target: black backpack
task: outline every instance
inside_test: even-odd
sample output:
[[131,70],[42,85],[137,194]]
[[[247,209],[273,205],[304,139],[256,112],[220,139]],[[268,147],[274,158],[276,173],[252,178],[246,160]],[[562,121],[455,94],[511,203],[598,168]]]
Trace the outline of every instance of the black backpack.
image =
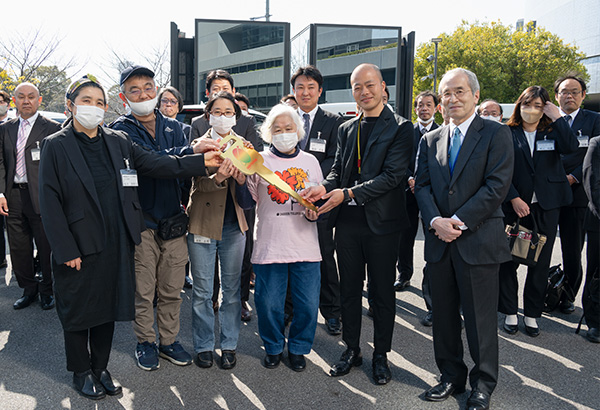
[[562,269],[560,264],[558,264],[549,268],[548,277],[548,282],[546,290],[543,312],[551,312],[557,308],[561,301],[564,292],[571,301],[573,299],[572,292],[570,287],[567,282],[567,279]]

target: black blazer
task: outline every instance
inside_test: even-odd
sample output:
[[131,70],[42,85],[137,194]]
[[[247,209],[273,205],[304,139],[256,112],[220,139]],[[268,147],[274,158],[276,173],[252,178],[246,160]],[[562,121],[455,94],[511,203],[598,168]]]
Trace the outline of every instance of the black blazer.
[[[337,138],[339,126],[344,122],[343,118],[336,114],[326,111],[319,107],[315,115],[304,151],[308,152],[315,156],[321,165],[323,176],[328,175],[333,164],[337,147]],[[310,139],[317,138],[323,139],[326,143],[326,151],[323,153],[310,150]]]
[[[46,139],[43,144],[39,177],[40,203],[42,222],[56,262],[61,264],[79,257],[101,252],[106,241],[103,216],[91,173],[78,146],[72,125],[68,125],[61,131]],[[131,169],[136,169],[138,173],[157,178],[182,178],[205,174],[203,155],[199,154],[180,157],[160,155],[142,148],[130,140],[126,133],[102,127],[101,131],[105,140],[118,183],[118,192],[126,226],[132,241],[138,245],[141,240],[140,233],[146,229],[136,187],[123,187],[120,171],[126,168],[124,159],[128,159]]]
[[[578,142],[574,133],[563,118],[559,119],[550,125],[551,131],[537,131],[536,136],[536,145],[532,158],[528,142],[521,126],[511,127],[515,155],[514,170],[511,186],[505,201],[504,208],[506,214],[514,213],[510,200],[519,197],[530,206],[534,190],[541,209],[547,210],[553,209],[570,204],[572,200],[572,193],[559,155],[576,152],[578,148]],[[555,151],[537,151],[537,142],[544,139],[555,140]]]
[[[561,156],[564,168],[567,174],[573,175],[579,182],[572,185],[573,200],[570,206],[577,207],[587,207],[588,201],[582,184],[583,178],[582,167],[583,161],[588,148],[582,147],[573,152]],[[584,109],[580,109],[571,126],[571,128],[577,137],[580,131],[582,136],[587,136],[590,138],[600,135],[600,114]]]
[[[428,228],[432,219],[439,216],[449,218],[455,215],[468,227],[455,242],[462,259],[472,265],[496,264],[512,260],[504,231],[503,214],[500,207],[508,191],[513,170],[514,153],[509,128],[494,121],[482,119],[476,115],[468,129],[455,164],[454,173],[450,175],[448,160],[448,151],[450,136],[450,126],[445,126],[424,135],[421,139],[416,178],[415,193],[424,223]],[[441,260],[448,244],[436,237],[432,229],[425,231],[425,258],[427,262],[437,262]]]
[[[256,122],[253,116],[242,114],[240,118],[236,120],[236,124],[232,129],[237,135],[241,136],[252,143],[255,149],[260,152],[264,149],[263,141],[262,140],[257,133],[256,128]],[[211,127],[208,121],[204,115],[202,115],[197,117],[193,118],[191,125],[192,128],[191,133],[190,142],[205,135],[205,134]]]
[[588,208],[586,211],[585,221],[584,225],[587,231],[600,232],[600,136],[590,139],[589,148],[583,162],[582,170],[583,174],[582,184],[589,200]]
[[[328,192],[334,189],[347,187],[351,188],[358,204],[364,206],[366,218],[370,229],[377,235],[383,235],[399,231],[407,221],[404,190],[407,169],[412,151],[412,124],[407,120],[393,113],[388,107],[384,107],[373,129],[362,158],[362,182],[353,187],[350,178],[357,155],[357,131],[360,125],[360,117],[344,122],[339,128],[336,155],[330,172],[323,183]],[[329,218],[329,226],[335,226],[340,207],[335,207]]]
[[[38,179],[40,161],[32,161],[31,150],[35,148],[45,138],[61,129],[60,124],[56,122],[39,115],[34,124],[29,135],[25,149],[25,162],[30,196],[33,207],[35,213],[39,214],[40,210],[39,206]],[[14,181],[16,169],[16,145],[18,136],[19,122],[18,117],[0,125],[0,193],[3,193],[8,199],[8,194],[12,188]]]
[[[414,125],[413,151],[409,167],[407,173],[407,177],[415,177],[415,173],[416,157],[418,152],[419,146],[420,141],[422,136],[420,130],[419,124],[417,121]],[[431,129],[430,128],[429,132],[439,128],[439,125],[434,122],[433,121]]]

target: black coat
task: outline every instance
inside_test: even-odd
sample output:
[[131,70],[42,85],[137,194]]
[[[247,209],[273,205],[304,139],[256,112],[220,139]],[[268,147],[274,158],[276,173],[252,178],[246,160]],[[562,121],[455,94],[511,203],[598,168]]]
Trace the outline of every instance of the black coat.
[[586,212],[585,227],[587,231],[600,232],[600,136],[590,139],[589,149],[583,161],[582,172],[583,177],[582,184],[589,199],[588,208]]
[[[323,183],[328,192],[334,189],[347,187],[351,188],[357,204],[364,206],[366,218],[370,229],[377,235],[384,235],[400,231],[403,225],[408,223],[406,212],[404,191],[406,178],[406,172],[412,152],[413,128],[411,122],[393,113],[389,108],[384,107],[371,133],[362,158],[362,167],[361,182],[354,186],[350,179],[357,158],[357,132],[360,126],[360,117],[350,120],[339,126],[336,156],[330,172]],[[330,226],[335,226],[340,207],[338,205],[331,213],[329,220]]]
[[[343,118],[336,114],[325,111],[319,107],[315,115],[304,151],[308,152],[316,157],[320,164],[324,176],[328,175],[333,164],[337,147],[337,139],[339,126],[344,122]],[[326,144],[325,153],[310,150],[310,140],[312,138],[325,140]]]

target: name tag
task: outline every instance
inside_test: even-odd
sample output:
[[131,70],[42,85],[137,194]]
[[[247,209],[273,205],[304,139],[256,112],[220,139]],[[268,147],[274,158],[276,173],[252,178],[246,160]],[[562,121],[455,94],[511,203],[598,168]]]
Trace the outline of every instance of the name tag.
[[585,148],[589,147],[589,136],[587,136],[579,135],[577,138],[579,143],[579,147],[582,148],[582,147]]
[[537,151],[554,151],[555,149],[555,141],[553,140],[540,140],[536,142]]
[[122,179],[122,183],[124,187],[138,187],[138,181],[137,174],[136,170],[130,169],[121,169],[120,171]]
[[39,161],[40,159],[40,149],[38,148],[33,148],[31,151],[31,155],[32,161]]
[[206,244],[210,244],[211,243],[211,239],[207,237],[205,237],[201,235],[194,234],[194,243]]
[[309,151],[312,151],[321,153],[325,153],[326,151],[326,141],[322,139],[313,138],[310,140]]

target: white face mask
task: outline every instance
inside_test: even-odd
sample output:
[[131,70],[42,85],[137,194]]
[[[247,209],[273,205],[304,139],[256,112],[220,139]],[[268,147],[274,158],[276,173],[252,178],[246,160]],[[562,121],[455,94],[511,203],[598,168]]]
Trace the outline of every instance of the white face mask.
[[0,105],[0,116],[3,116],[7,114],[8,109],[8,105]]
[[433,116],[428,120],[424,120],[420,118],[419,117],[419,122],[423,125],[425,126],[430,124],[430,123],[434,121],[434,116]]
[[295,148],[298,143],[298,134],[295,132],[291,133],[284,133],[272,135],[272,143],[279,152],[285,153],[289,153]]
[[231,131],[232,127],[236,125],[236,119],[235,115],[230,118],[223,115],[218,117],[214,116],[211,113],[209,123],[215,130],[219,134],[223,135],[227,134]]
[[101,108],[96,106],[84,105],[76,105],[76,113],[74,116],[78,123],[82,125],[86,129],[90,130],[94,129],[98,126],[103,122],[104,118],[105,111]]
[[158,96],[153,97],[155,98],[146,101],[140,102],[132,102],[127,99],[127,101],[131,110],[134,115],[142,117],[146,116],[153,112],[156,106],[157,106]]
[[490,115],[484,116],[482,114],[481,118],[484,119],[486,119],[498,122],[501,122],[502,118],[501,116],[494,116]]
[[249,112],[246,110],[241,110],[242,114],[247,115],[249,115]]

